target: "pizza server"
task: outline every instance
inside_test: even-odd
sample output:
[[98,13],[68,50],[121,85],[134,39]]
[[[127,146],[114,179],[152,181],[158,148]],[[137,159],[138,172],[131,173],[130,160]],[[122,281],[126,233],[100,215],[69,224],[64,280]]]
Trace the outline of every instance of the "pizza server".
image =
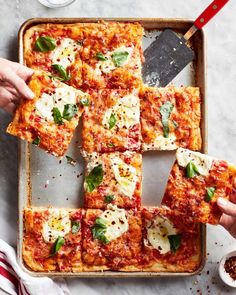
[[164,30],[159,36],[144,52],[145,62],[143,66],[143,81],[150,86],[156,86],[163,87],[170,83],[177,75],[177,74],[183,70],[185,66],[189,64],[194,58],[194,52],[191,48],[187,46],[187,42],[197,30],[202,28],[206,23],[218,13],[229,0],[214,0],[195,21],[191,28],[186,32],[184,36],[177,35],[176,33],[169,29]]

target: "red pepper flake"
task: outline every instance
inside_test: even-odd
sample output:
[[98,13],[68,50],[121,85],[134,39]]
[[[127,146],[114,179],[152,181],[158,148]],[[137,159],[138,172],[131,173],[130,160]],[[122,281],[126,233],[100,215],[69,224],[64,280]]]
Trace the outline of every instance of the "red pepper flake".
[[233,280],[236,280],[236,256],[231,256],[233,257],[229,257],[225,262],[224,266],[225,270],[230,276]]

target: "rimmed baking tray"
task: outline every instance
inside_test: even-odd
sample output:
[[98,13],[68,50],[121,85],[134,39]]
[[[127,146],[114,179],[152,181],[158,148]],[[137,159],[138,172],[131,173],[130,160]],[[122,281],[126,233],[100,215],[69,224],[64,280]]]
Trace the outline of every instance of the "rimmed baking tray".
[[[187,276],[199,273],[205,265],[206,251],[206,228],[203,224],[201,227],[201,264],[198,269],[194,273],[182,272],[120,272],[116,271],[94,272],[71,273],[55,272],[50,273],[46,272],[34,272],[29,270],[24,264],[22,258],[23,222],[23,208],[27,206],[48,206],[70,208],[77,208],[83,206],[83,180],[84,162],[79,153],[81,127],[79,126],[70,146],[70,150],[66,154],[77,160],[76,166],[68,165],[65,159],[59,160],[47,154],[36,147],[20,140],[19,147],[19,224],[18,247],[18,256],[19,262],[24,270],[34,276],[46,276],[87,277],[106,277],[125,278],[132,277]],[[163,29],[170,28],[180,33],[185,33],[192,25],[194,21],[183,19],[139,18],[35,18],[27,21],[22,25],[19,31],[19,59],[20,63],[24,64],[24,53],[23,38],[27,29],[35,25],[45,23],[80,23],[97,22],[103,20],[107,21],[126,22],[140,22],[146,31],[143,40],[143,48],[145,49]],[[170,170],[175,158],[175,152],[148,152],[143,154],[143,187],[142,204],[155,206],[159,205],[164,192]],[[205,51],[206,43],[204,33],[201,29],[191,39],[191,46],[195,52],[195,60],[189,65],[177,76],[172,83],[177,86],[182,85],[199,86],[202,99],[202,105],[201,110],[202,114],[201,127],[203,143],[202,152],[207,153],[207,114],[206,91],[206,56]]]

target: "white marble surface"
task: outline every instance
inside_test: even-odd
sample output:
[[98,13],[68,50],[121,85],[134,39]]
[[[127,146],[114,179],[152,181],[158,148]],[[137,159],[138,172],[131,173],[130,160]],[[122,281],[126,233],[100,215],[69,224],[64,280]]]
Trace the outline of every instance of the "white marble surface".
[[[208,65],[208,77],[207,75],[209,110],[209,153],[213,155],[236,163],[236,89],[235,85],[236,77],[236,20],[235,16],[236,6],[236,1],[232,0],[223,10],[205,29],[208,43],[207,53]],[[35,0],[0,0],[0,56],[17,61],[17,32],[20,26],[26,19],[34,17],[51,17],[55,16],[74,17],[168,17],[195,18],[211,0],[128,0],[78,0],[69,7],[58,9],[49,9],[44,7]],[[235,294],[236,290],[225,287],[221,282],[217,274],[217,263],[222,255],[236,248],[236,241],[232,238],[222,228],[208,226],[208,261],[202,274],[194,277],[174,279],[94,279],[73,279],[68,281],[72,294],[117,294],[121,295],[130,294],[144,295],[149,294],[179,295],[194,294]],[[9,115],[0,110],[0,237],[13,245],[16,245],[17,199],[17,145],[15,139],[5,134],[5,129],[10,119]],[[210,293],[206,287],[209,285]]]

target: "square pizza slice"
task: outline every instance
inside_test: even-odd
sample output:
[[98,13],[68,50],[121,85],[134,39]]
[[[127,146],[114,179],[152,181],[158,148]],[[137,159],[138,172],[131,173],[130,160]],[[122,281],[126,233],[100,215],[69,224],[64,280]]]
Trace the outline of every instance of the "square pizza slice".
[[126,211],[110,204],[108,208],[104,211],[97,209],[87,209],[83,222],[83,229],[82,235],[83,239],[82,250],[82,256],[84,267],[84,271],[100,271],[109,269],[123,271],[131,271],[136,270],[141,252],[142,236],[141,216],[140,212],[133,210]]
[[194,272],[200,267],[201,259],[201,248],[200,225],[192,222],[187,222],[183,216],[167,208],[150,207],[142,208],[143,239],[144,244],[143,255],[143,271],[162,272]]
[[22,250],[23,260],[27,268],[33,271],[38,271],[47,272],[51,271],[74,272],[78,272],[82,271],[81,250],[81,223],[83,212],[81,209],[59,209],[35,207],[25,208],[24,213],[24,225],[23,248]]
[[29,67],[50,72],[56,77],[74,87],[78,88],[82,86],[82,65],[81,54],[83,38],[83,24],[38,24],[40,25],[33,26],[27,30],[24,36],[24,56],[26,65]]
[[86,156],[86,173],[84,186],[85,192],[85,207],[100,209],[105,208],[110,204],[116,205],[121,208],[139,208],[141,201],[142,173],[141,174],[142,159],[142,155],[138,153],[128,151],[123,153],[116,152],[100,154],[96,153],[88,154]]
[[56,79],[51,78],[47,73],[36,71],[29,82],[29,86],[36,96],[31,100],[23,100],[16,112],[13,120],[7,128],[7,132],[29,142],[39,146],[41,148],[54,155],[59,157],[63,156],[67,149],[72,138],[75,129],[78,123],[85,106],[89,104],[89,95],[83,92],[65,84]]
[[83,86],[86,88],[94,88],[98,89],[103,88],[139,88],[142,80],[141,70],[141,66],[143,58],[142,51],[142,41],[143,29],[141,25],[137,23],[107,22],[102,22],[98,23],[89,23],[84,25],[84,37],[82,54],[83,66]]
[[142,147],[143,151],[152,150],[173,150],[179,147],[187,148],[193,150],[200,150],[202,142],[201,137],[200,123],[201,119],[201,102],[199,88],[195,87],[176,87],[172,86],[164,88],[156,88],[143,86],[140,92],[141,123],[143,140]]
[[118,151],[122,152],[127,150],[134,151],[139,151],[141,147],[141,134],[140,117],[139,98],[136,90],[131,91],[123,89],[105,89],[107,90],[92,91],[91,96],[92,103],[90,104],[88,109],[83,113],[83,122],[82,137],[83,141],[82,146],[84,151],[88,153],[97,152],[111,152]]
[[217,204],[217,200],[219,197],[228,199],[232,191],[233,183],[236,174],[236,168],[225,161],[215,159],[207,155],[181,148],[177,150],[176,156],[177,160],[171,171],[162,203],[174,210],[184,214],[191,220],[198,222],[214,224],[218,224],[222,213]]

